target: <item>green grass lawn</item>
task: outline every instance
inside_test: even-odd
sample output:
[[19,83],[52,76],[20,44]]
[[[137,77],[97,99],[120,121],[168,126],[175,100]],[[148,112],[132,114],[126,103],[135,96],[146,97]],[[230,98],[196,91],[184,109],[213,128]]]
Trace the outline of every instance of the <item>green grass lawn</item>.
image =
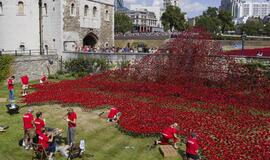
[[[98,113],[102,112],[98,110],[90,112],[84,112],[78,107],[75,108],[78,116],[76,135],[76,140],[84,139],[86,142],[86,154],[92,154],[95,156],[90,159],[101,160],[158,160],[163,158],[158,149],[158,147],[151,150],[149,150],[147,145],[152,144],[155,138],[154,137],[142,138],[131,137],[122,133],[113,125],[107,123],[105,119],[98,118]],[[0,103],[0,125],[8,125],[9,129],[4,133],[0,133],[0,160],[26,160],[31,159],[32,151],[25,150],[18,145],[18,141],[23,137],[22,117],[23,113],[27,110],[27,106],[21,109],[19,114],[11,116],[6,113],[5,103]],[[66,109],[57,105],[44,105],[42,106],[34,106],[34,110],[44,112],[44,117],[46,120],[46,125],[50,127],[55,127],[64,129],[64,138],[66,135],[66,122],[62,118],[66,111]],[[8,98],[8,92],[6,86],[0,86],[0,98]],[[17,100],[20,93],[20,85],[15,85],[15,97]],[[65,159],[57,153],[55,158],[60,160]],[[126,146],[134,147],[134,149],[125,149]],[[166,159],[169,160],[180,160],[180,156],[179,158]],[[85,157],[82,159],[88,159],[90,158]]]

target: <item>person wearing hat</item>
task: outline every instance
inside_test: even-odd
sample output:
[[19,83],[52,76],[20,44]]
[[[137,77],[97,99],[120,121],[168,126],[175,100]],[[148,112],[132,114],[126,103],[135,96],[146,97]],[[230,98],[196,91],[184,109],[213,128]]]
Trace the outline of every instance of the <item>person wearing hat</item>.
[[176,143],[177,143],[178,140],[179,142],[179,138],[177,136],[178,125],[179,124],[175,123],[166,128],[162,131],[162,136],[161,140],[159,140],[155,141],[155,144],[167,145],[169,144],[169,140],[173,140],[173,145],[176,150],[178,148]]
[[68,108],[67,110],[68,112],[65,116],[65,117],[67,116],[66,122],[67,120],[68,124],[67,139],[68,146],[69,145],[70,145],[74,143],[75,141],[75,135],[76,125],[77,115],[72,108]]
[[192,134],[188,137],[186,145],[186,155],[188,160],[199,160],[198,151],[199,151],[199,147],[197,138],[197,134],[195,133],[190,133]]
[[33,108],[31,107],[29,108],[28,109],[28,110],[23,116],[24,133],[24,139],[25,145],[25,149],[29,149],[29,147],[32,148],[31,145],[33,143],[33,139],[35,136],[34,121],[34,117],[32,113],[33,113]]

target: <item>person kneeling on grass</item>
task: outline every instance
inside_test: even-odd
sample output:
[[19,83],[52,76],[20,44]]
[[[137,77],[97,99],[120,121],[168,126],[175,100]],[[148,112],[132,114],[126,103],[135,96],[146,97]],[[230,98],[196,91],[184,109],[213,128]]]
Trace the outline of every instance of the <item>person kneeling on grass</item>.
[[38,138],[38,144],[40,144],[49,154],[49,160],[53,158],[52,157],[56,150],[56,145],[53,141],[54,135],[53,137],[53,133],[48,132],[48,130],[44,129],[40,134]]
[[186,155],[188,160],[199,160],[198,152],[199,148],[198,142],[197,139],[197,134],[195,133],[191,133],[190,137],[188,137],[186,145]]
[[178,143],[176,142],[180,139],[177,136],[178,125],[179,124],[175,123],[171,125],[170,126],[170,127],[164,129],[161,134],[162,134],[162,138],[159,140],[155,141],[155,145],[159,144],[163,145],[167,145],[169,144],[169,140],[173,139],[171,140],[173,140],[173,145],[176,150],[178,148],[176,143]]
[[120,113],[116,107],[112,107],[109,112],[107,121],[110,122],[117,122],[119,119],[121,115],[121,111]]

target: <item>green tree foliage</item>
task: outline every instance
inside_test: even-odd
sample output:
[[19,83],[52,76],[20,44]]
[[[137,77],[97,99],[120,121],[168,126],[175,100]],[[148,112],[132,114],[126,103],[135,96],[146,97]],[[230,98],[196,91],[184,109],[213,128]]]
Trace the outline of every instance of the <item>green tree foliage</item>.
[[114,21],[115,25],[115,32],[120,33],[125,33],[129,31],[131,31],[133,26],[132,21],[130,17],[123,13],[116,12],[114,16],[115,16],[115,23]]
[[178,31],[183,31],[187,28],[187,24],[185,18],[185,13],[182,13],[179,7],[171,6],[170,5],[162,15],[161,17],[162,25],[164,26],[164,30],[166,31],[170,30],[171,32],[174,29]]
[[108,70],[112,67],[111,63],[109,62],[105,59],[86,58],[79,57],[81,58],[75,59],[74,59],[67,61],[64,63],[65,69],[67,73],[71,73],[72,75],[80,77],[88,75],[91,73],[96,72],[102,72]]
[[210,32],[215,34],[221,32],[223,33],[230,30],[234,29],[233,18],[229,12],[221,10],[219,12],[218,8],[214,7],[210,7],[205,11],[204,11],[202,16],[198,17],[196,21],[197,21],[196,24],[198,26],[204,27],[206,29]]
[[265,35],[270,36],[270,21],[268,22],[264,25],[264,31]]
[[1,82],[6,79],[8,75],[10,70],[10,66],[13,59],[13,57],[8,55],[2,55],[4,56],[0,56],[0,82]]
[[245,24],[241,24],[240,26],[240,30],[241,32],[245,32],[247,35],[251,35],[255,36],[256,35],[263,35],[264,29],[264,25],[262,20],[258,18],[252,18],[248,20],[247,21]]
[[225,10],[220,10],[218,16],[218,17],[221,22],[221,32],[223,33],[227,31],[231,31],[235,29],[234,23],[233,22],[233,18],[230,12],[224,11]]

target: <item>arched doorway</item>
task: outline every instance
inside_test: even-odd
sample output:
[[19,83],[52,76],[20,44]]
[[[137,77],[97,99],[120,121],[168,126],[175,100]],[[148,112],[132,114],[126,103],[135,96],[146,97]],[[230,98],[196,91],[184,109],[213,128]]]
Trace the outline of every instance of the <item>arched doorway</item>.
[[83,41],[83,45],[86,46],[91,46],[92,48],[95,47],[96,44],[98,40],[98,38],[95,34],[91,33],[89,34],[88,35],[84,37]]

